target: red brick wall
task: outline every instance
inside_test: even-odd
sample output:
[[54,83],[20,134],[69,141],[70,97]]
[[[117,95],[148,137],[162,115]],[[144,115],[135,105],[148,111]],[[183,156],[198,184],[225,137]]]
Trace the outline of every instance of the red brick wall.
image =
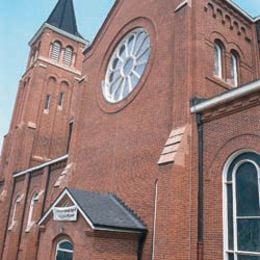
[[[246,149],[259,152],[260,148],[260,136],[259,123],[256,119],[260,116],[259,105],[254,107],[235,112],[231,114],[225,114],[204,124],[204,179],[203,183],[204,187],[204,232],[204,255],[205,259],[223,259],[223,197],[222,193],[223,185],[223,168],[229,157],[236,152],[242,150]],[[213,144],[212,140],[216,140]]]
[[[12,122],[1,162],[1,176],[6,178],[5,187],[8,191],[7,197],[1,204],[8,208],[10,201],[12,173],[17,170],[21,170],[66,153],[69,123],[73,118],[75,123],[69,155],[69,163],[73,163],[73,174],[69,186],[96,191],[113,192],[141,217],[148,226],[148,234],[144,249],[144,259],[150,259],[152,255],[152,242],[155,237],[155,259],[176,259],[180,260],[197,259],[197,195],[198,191],[197,150],[197,131],[194,115],[190,114],[190,100],[192,96],[211,97],[231,88],[229,59],[231,49],[235,49],[240,55],[239,72],[239,82],[243,84],[259,77],[259,53],[254,25],[221,1],[194,1],[175,11],[180,1],[176,0],[152,1],[120,1],[99,33],[91,48],[85,55],[82,72],[80,72],[83,58],[81,52],[83,45],[70,40],[46,28],[32,47],[39,47],[40,60],[31,66],[29,64],[20,84]],[[222,259],[222,221],[221,214],[222,196],[221,169],[228,156],[241,147],[258,149],[257,144],[258,137],[256,116],[258,110],[242,108],[241,111],[205,123],[205,171],[204,188],[205,228],[204,259]],[[144,27],[150,36],[152,49],[149,63],[139,85],[128,98],[117,104],[111,105],[104,100],[101,91],[101,82],[104,78],[109,58],[117,44],[125,34],[136,27]],[[83,220],[79,220],[78,227],[69,222],[64,232],[72,236],[75,243],[75,253],[79,260],[89,253],[94,259],[135,259],[136,239],[88,236],[82,231],[87,227]],[[183,153],[183,160],[176,160],[174,164],[158,166],[157,162],[167,139],[172,129],[184,125],[189,129]],[[74,70],[68,70],[49,63],[41,57],[49,57],[50,44],[57,39],[63,46],[72,45],[76,53],[77,60]],[[39,259],[46,258],[46,249],[53,248],[53,239],[61,233],[62,224],[48,223],[45,232],[41,233]],[[224,79],[220,80],[213,76],[213,44],[216,39],[221,40],[225,47],[224,64]],[[52,188],[63,168],[52,169],[45,208],[53,202],[61,189]],[[30,252],[28,240],[36,241],[37,229],[34,234],[23,234],[20,259],[31,258],[38,244]],[[18,242],[17,234],[7,235],[4,259],[12,259]],[[153,226],[155,217],[155,182],[159,183],[155,234]],[[47,93],[52,95],[52,102],[48,113],[44,113],[43,108]],[[61,91],[65,91],[64,109],[58,110],[58,98]],[[75,78],[86,75],[85,80],[78,85]],[[101,243],[107,251],[94,250],[93,244],[99,248]],[[0,223],[5,223],[7,215],[0,216]],[[42,186],[46,181],[47,173],[40,181]],[[28,208],[26,206],[25,223],[27,222]],[[0,231],[0,242],[3,235]]]

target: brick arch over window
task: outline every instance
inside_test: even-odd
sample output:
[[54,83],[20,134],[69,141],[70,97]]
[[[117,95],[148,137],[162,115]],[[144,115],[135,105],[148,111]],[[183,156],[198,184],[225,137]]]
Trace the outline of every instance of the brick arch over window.
[[65,87],[66,88],[70,87],[71,84],[70,83],[68,80],[62,80],[60,83],[60,85],[63,89]]
[[235,259],[239,259],[260,258],[260,238],[259,234],[260,230],[260,209],[259,205],[260,199],[260,154],[254,151],[247,150],[243,150],[237,152],[230,156],[225,165],[223,173],[223,208],[224,230],[224,260]]
[[50,86],[57,83],[57,80],[55,76],[49,76],[47,81],[47,85]]
[[52,259],[59,260],[64,259],[71,260],[73,259],[74,249],[74,244],[72,240],[68,235],[64,234],[60,234],[55,238],[53,240]]
[[238,54],[239,58],[244,60],[245,58],[244,52],[243,51],[236,43],[230,42],[229,42],[226,47],[226,52],[231,53],[233,51],[234,51]]
[[217,31],[211,31],[208,35],[207,39],[213,44],[216,40],[220,41],[226,49],[227,44],[228,46],[228,41],[224,35]]
[[[208,181],[212,182],[216,182],[216,176],[217,174],[219,178],[220,177],[228,157],[229,159],[231,155],[234,154],[234,151],[244,151],[244,147],[247,145],[248,147],[246,151],[251,151],[260,150],[260,138],[258,135],[252,134],[244,134],[242,135],[236,136],[231,139],[219,147],[217,148],[216,152],[209,157],[208,161],[205,165],[205,169],[208,169],[206,173],[205,172],[205,177]],[[253,144],[249,147],[248,144]]]

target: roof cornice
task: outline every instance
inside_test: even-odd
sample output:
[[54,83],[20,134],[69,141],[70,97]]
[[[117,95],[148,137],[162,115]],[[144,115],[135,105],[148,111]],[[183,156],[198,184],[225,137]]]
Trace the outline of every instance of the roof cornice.
[[40,28],[29,42],[30,47],[38,38],[41,34],[42,34],[43,30],[47,28],[52,30],[63,36],[64,36],[70,39],[81,43],[85,45],[88,45],[89,41],[83,39],[79,37],[62,30],[54,26],[47,23],[44,23]]
[[260,21],[260,16],[258,16],[254,18],[243,9],[237,4],[231,0],[224,0],[240,13],[245,17],[250,20],[250,21],[254,23],[258,21],[259,19]]
[[207,100],[200,103],[191,107],[191,112],[194,113],[200,113],[210,109],[214,107],[234,100],[253,93],[260,91],[260,80],[258,80],[248,84],[224,93],[220,95]]

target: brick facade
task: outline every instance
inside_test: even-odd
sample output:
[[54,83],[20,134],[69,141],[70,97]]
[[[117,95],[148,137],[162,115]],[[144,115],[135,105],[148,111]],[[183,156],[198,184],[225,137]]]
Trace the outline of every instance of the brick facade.
[[[74,249],[74,259],[118,259],[122,260],[143,259],[171,259],[184,260],[193,259],[218,260],[223,259],[223,167],[231,155],[240,150],[251,150],[259,153],[260,130],[259,125],[259,91],[216,105],[197,113],[191,113],[190,103],[192,98],[212,100],[217,95],[236,91],[232,85],[230,58],[233,50],[238,54],[238,83],[241,89],[250,82],[258,80],[260,71],[257,23],[226,1],[214,0],[184,1],[183,6],[179,0],[149,1],[119,1],[115,4],[92,44],[83,53],[84,41],[48,27],[44,28],[33,38],[27,69],[20,82],[10,130],[5,139],[0,163],[0,204],[1,209],[0,224],[0,252],[3,260],[54,259],[57,242],[63,239],[71,239]],[[147,234],[143,243],[141,234],[113,231],[95,231],[79,214],[77,222],[58,222],[49,217],[40,227],[37,223],[66,186],[96,192],[110,192],[115,194],[146,223]],[[101,83],[104,79],[109,59],[118,43],[129,31],[141,27],[148,32],[151,42],[151,55],[145,71],[138,85],[129,96],[120,102],[112,104],[105,100],[102,93]],[[52,44],[56,41],[61,42],[63,54],[66,46],[73,47],[74,66],[67,67],[62,64],[62,54],[58,64],[49,59]],[[214,76],[214,43],[217,39],[223,44],[222,79]],[[171,149],[174,155],[169,163],[161,164],[157,163],[165,147]],[[32,218],[35,222],[26,233],[32,198],[36,192],[39,196],[34,207]],[[173,137],[169,133],[177,133],[178,129],[183,129],[177,146],[167,147],[167,141]],[[198,133],[198,117],[203,128],[203,147],[200,151],[200,137]],[[44,109],[47,94],[52,96],[48,110]],[[62,107],[58,105],[59,96],[62,91],[64,95]],[[15,204],[17,204],[15,215],[15,224],[11,227]],[[202,169],[204,178],[199,180],[199,173]],[[16,203],[17,195],[22,195],[21,201]],[[38,53],[32,64],[30,58]],[[202,188],[202,196],[198,196]],[[72,123],[73,131],[70,138]]]

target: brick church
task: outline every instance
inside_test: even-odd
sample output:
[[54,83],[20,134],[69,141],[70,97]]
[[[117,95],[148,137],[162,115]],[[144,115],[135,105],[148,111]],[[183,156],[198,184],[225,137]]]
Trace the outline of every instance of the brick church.
[[20,81],[10,129],[4,140],[0,164],[0,260],[88,260],[249,260],[260,260],[260,19],[253,18],[230,0],[117,0],[91,45],[78,31],[72,0],[58,0],[55,8],[30,41],[30,52],[26,69]]

